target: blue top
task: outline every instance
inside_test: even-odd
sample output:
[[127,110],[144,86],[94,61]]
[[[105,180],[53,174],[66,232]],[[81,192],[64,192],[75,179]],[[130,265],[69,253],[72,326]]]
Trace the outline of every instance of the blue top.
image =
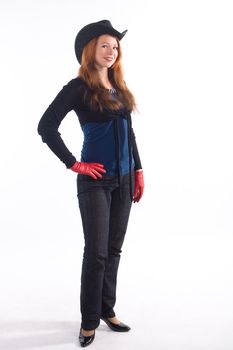
[[[84,134],[84,140],[82,149],[81,154],[81,161],[86,162],[96,162],[104,164],[106,172],[105,176],[112,176],[116,175],[117,168],[116,159],[116,149],[117,145],[113,142],[114,138],[114,127],[112,119],[111,121],[99,123],[100,122],[92,122],[81,125],[82,130]],[[123,176],[129,172],[129,159],[128,134],[128,129],[127,120],[119,116],[118,124],[119,140],[119,167],[120,175]],[[132,156],[132,169],[134,166],[134,160]]]

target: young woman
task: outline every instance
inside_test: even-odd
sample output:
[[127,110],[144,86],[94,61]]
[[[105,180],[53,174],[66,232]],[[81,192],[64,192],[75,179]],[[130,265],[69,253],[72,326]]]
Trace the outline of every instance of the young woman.
[[[80,305],[82,318],[79,340],[82,347],[89,345],[93,342],[95,335],[95,329],[99,326],[101,318],[113,331],[124,332],[129,331],[130,327],[118,320],[113,309],[116,301],[116,290],[117,274],[120,258],[121,250],[125,235],[132,202],[137,202],[141,199],[144,189],[143,172],[134,134],[132,127],[131,112],[137,108],[134,97],[127,87],[123,77],[121,61],[122,56],[120,42],[127,30],[121,33],[114,29],[110,21],[103,20],[98,22],[88,24],[79,31],[75,40],[75,54],[80,64],[79,75],[68,82],[57,95],[42,116],[38,126],[38,132],[46,144],[67,167],[77,173],[77,193],[85,241],[81,279]],[[78,161],[65,145],[58,130],[60,124],[70,110],[76,111],[84,136],[84,140],[81,152],[81,161]]]

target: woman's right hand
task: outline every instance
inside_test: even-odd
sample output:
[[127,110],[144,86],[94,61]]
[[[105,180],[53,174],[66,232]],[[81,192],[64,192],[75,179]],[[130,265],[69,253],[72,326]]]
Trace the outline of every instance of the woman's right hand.
[[102,173],[106,173],[106,170],[104,169],[104,165],[99,163],[94,163],[80,162],[76,161],[75,163],[70,169],[75,172],[81,174],[91,176],[93,179],[102,178],[101,172]]

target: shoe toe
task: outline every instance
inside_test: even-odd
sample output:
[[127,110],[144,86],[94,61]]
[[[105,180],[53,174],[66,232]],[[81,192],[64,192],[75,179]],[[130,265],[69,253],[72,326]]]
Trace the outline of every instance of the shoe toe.
[[112,322],[107,318],[101,318],[109,327],[112,330],[118,332],[126,332],[130,330],[131,328],[127,325],[122,322],[121,322],[118,324],[116,324]]
[[94,341],[95,336],[95,332],[94,330],[94,334],[90,336],[84,336],[81,331],[81,330],[80,328],[79,339],[79,340],[81,347],[85,347],[89,345]]

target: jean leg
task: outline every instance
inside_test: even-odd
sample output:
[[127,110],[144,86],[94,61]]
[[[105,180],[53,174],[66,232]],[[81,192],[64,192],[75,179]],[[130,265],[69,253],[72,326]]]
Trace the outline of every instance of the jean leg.
[[105,265],[105,269],[103,285],[102,300],[102,317],[114,317],[115,313],[113,309],[116,301],[116,296],[117,274],[120,260],[121,250],[127,228],[128,222],[129,217],[132,204],[129,191],[129,185],[127,182],[121,190],[121,199],[120,196],[120,192],[119,188],[115,189],[112,193],[112,197],[110,210],[109,233],[108,254],[108,258]]
[[78,196],[79,200],[79,204],[83,227],[85,243],[84,250],[82,267],[81,280],[80,307],[81,308],[82,320],[81,327],[86,330],[89,330],[97,328],[100,322],[101,311],[102,293],[105,264],[108,254],[109,215],[111,196],[109,191],[100,189],[95,191],[89,191],[82,193]]

